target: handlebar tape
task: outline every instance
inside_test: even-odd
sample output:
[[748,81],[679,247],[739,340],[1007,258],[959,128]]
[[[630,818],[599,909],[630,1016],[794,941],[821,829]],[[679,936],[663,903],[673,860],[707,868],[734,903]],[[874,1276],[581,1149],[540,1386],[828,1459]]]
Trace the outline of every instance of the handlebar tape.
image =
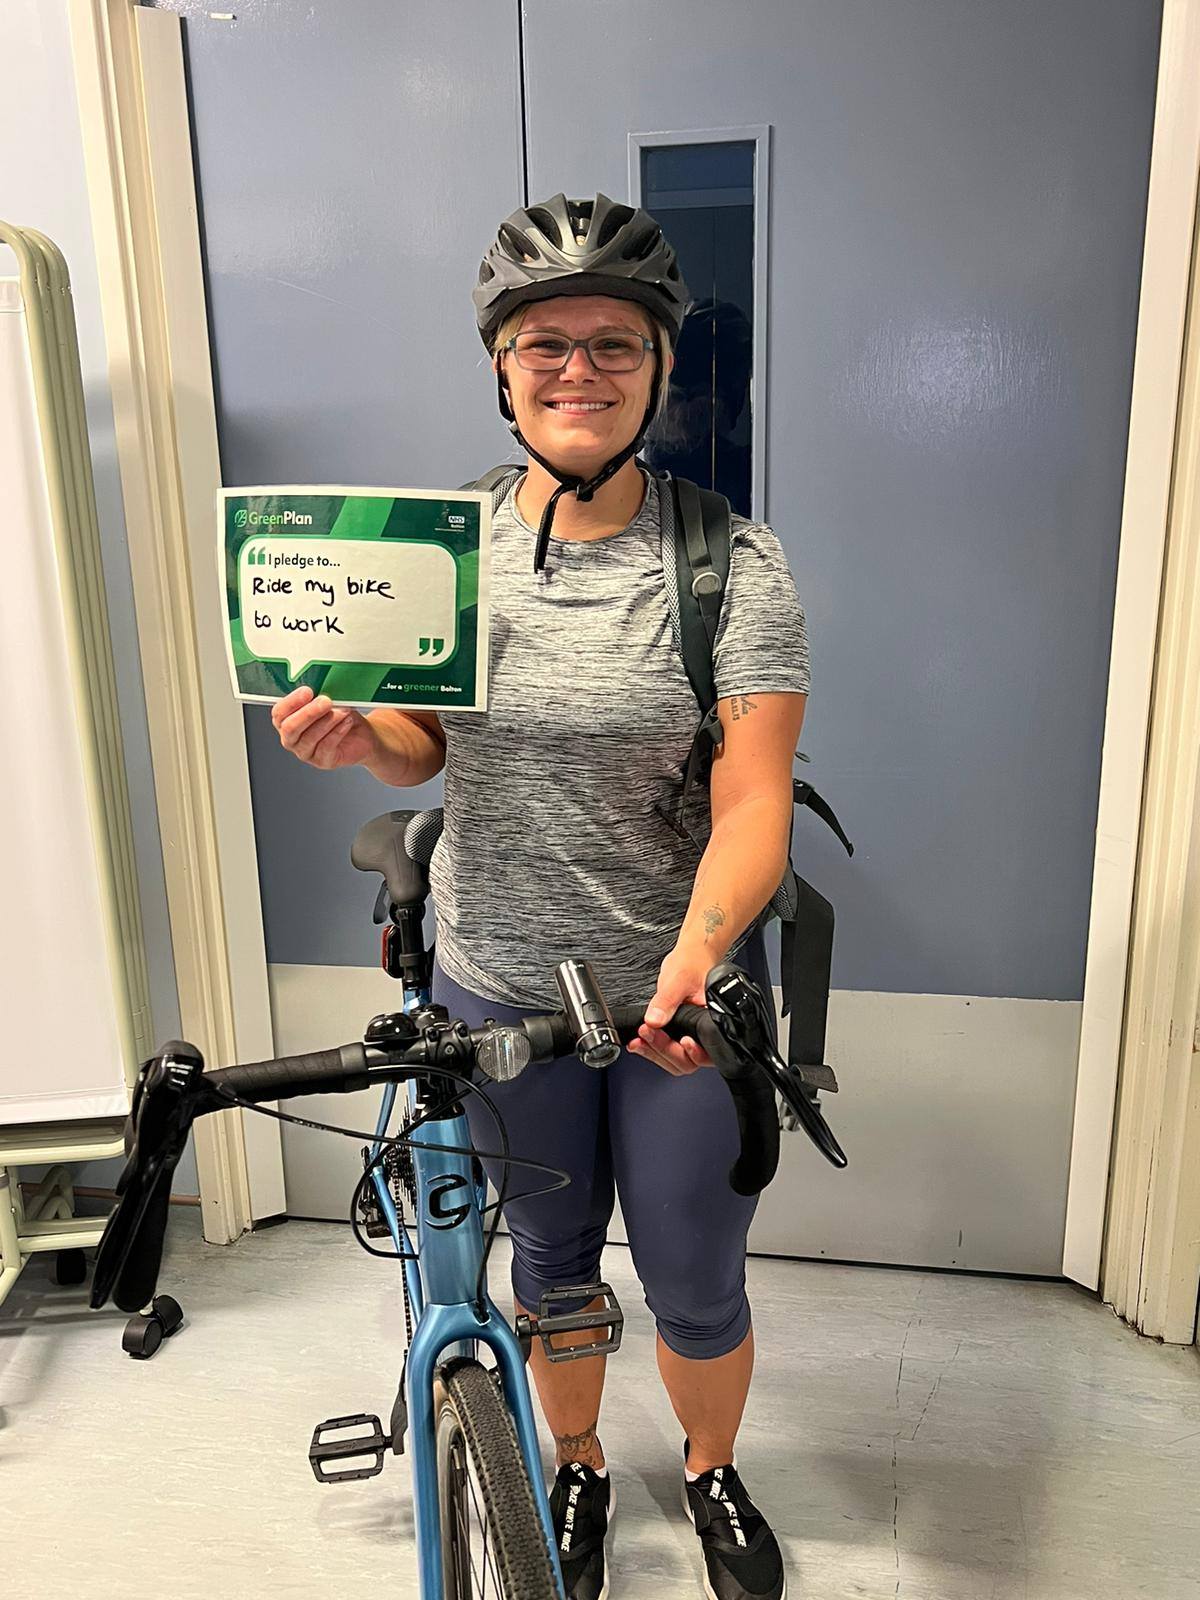
[[[113,1302],[123,1311],[130,1313],[141,1311],[152,1302],[159,1274],[169,1210],[174,1162],[153,1179],[131,1219],[126,1222],[122,1238],[110,1248],[121,1253],[109,1280]],[[107,1291],[98,1299],[99,1286],[94,1283],[91,1301],[93,1307],[103,1304]],[[97,1256],[97,1270],[101,1264]]]
[[720,1030],[706,1008],[685,1003],[679,1007],[667,1029],[673,1036],[692,1035],[714,1062],[725,1082],[734,1103],[740,1135],[740,1153],[729,1173],[729,1183],[734,1192],[744,1196],[756,1195],[773,1180],[778,1166],[780,1147],[779,1125],[773,1086],[763,1071],[745,1066],[733,1056]]
[[[713,1019],[703,1007],[683,1004],[665,1030],[673,1037],[694,1036],[717,1066],[734,1101],[740,1137],[740,1152],[729,1173],[729,1185],[742,1196],[756,1195],[773,1180],[779,1160],[779,1133],[773,1088],[763,1072],[745,1069],[732,1055]],[[358,1042],[327,1050],[215,1070],[204,1077],[205,1088],[227,1087],[244,1099],[255,1102],[290,1097],[301,1093],[348,1092],[369,1086],[366,1048]],[[575,1042],[565,1015],[527,1019],[527,1028],[536,1056],[546,1060],[574,1052]],[[645,1010],[635,1004],[614,1008],[613,1019],[624,1042],[634,1038],[643,1019]],[[216,1093],[198,1112],[220,1109],[224,1102]]]
[[222,1069],[198,1077],[187,1099],[187,1122],[169,1127],[170,1139],[158,1125],[151,1150],[132,1151],[118,1188],[119,1201],[106,1226],[97,1257],[91,1296],[92,1307],[102,1306],[109,1295],[120,1309],[135,1313],[151,1301],[159,1273],[173,1176],[192,1117],[225,1108],[228,1103],[217,1091],[223,1086],[236,1092],[243,1100],[264,1101],[304,1092],[346,1091],[368,1086],[367,1053],[361,1041],[338,1048]]
[[[664,1030],[676,1040],[686,1035],[694,1037],[717,1066],[733,1100],[740,1135],[740,1152],[729,1173],[730,1187],[741,1196],[758,1195],[775,1177],[779,1158],[779,1128],[773,1087],[763,1071],[746,1067],[734,1057],[717,1025],[705,1007],[683,1003]],[[636,1006],[620,1006],[613,1009],[613,1019],[624,1041],[634,1037],[644,1017],[644,1009]],[[568,1040],[568,1050],[573,1046],[573,1040]]]
[[[349,1092],[370,1086],[366,1047],[359,1041],[329,1049],[215,1070],[205,1075],[204,1087],[229,1089],[245,1100],[259,1102],[306,1093]],[[211,1104],[198,1109],[217,1110],[225,1102],[213,1094]]]
[[[182,1135],[171,1159],[131,1177],[128,1166],[121,1182],[131,1184],[109,1221],[97,1261],[91,1304],[100,1306],[110,1293],[121,1310],[138,1311],[152,1298],[158,1274],[170,1198],[171,1175],[182,1146]],[[735,1103],[741,1149],[728,1177],[731,1186],[740,1196],[756,1195],[773,1179],[779,1159],[779,1132],[772,1085],[764,1072],[746,1067],[733,1056],[706,1008],[683,1004],[665,1030],[673,1037],[694,1036],[717,1066]],[[252,1103],[290,1097],[300,1093],[348,1092],[370,1086],[367,1049],[361,1041],[339,1047],[216,1070],[200,1078],[191,1110],[194,1116],[221,1109],[228,1103],[218,1091],[223,1088]],[[529,1017],[527,1029],[536,1057],[551,1059],[573,1053],[575,1041],[565,1015]],[[612,1016],[623,1042],[634,1038],[642,1022],[644,1010],[637,1005],[617,1007]]]

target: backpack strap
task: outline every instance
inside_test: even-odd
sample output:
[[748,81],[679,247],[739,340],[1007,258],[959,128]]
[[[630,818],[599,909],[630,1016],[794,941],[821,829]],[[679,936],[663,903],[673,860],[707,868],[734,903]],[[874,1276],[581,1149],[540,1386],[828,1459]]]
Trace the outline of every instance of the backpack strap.
[[794,805],[798,807],[807,806],[831,829],[842,844],[850,858],[854,853],[854,847],[846,835],[835,813],[821,795],[807,782],[798,778],[793,780]]
[[[793,870],[789,841],[789,860],[783,884],[765,913],[779,917],[781,937],[781,984],[784,1016],[790,1016],[786,1058],[809,1090],[837,1091],[836,1077],[824,1059],[835,919],[832,904]],[[806,780],[793,779],[794,807],[808,807],[832,830],[851,857],[855,851],[832,808]]]
[[[680,805],[680,827],[691,786],[705,775],[723,736],[717,713],[713,655],[730,565],[732,538],[731,506],[724,496],[668,474],[652,472],[661,484],[664,514],[664,557],[673,556],[680,649],[685,670],[702,715],[689,755]],[[787,1058],[809,1091],[837,1091],[836,1077],[824,1059],[834,925],[833,905],[793,870],[790,859],[784,881],[763,918],[779,915],[781,927],[781,980],[784,1015],[789,1017]],[[812,785],[798,778],[793,780],[794,806],[810,808],[833,832],[851,856],[854,849],[833,810]],[[522,474],[522,467],[511,463],[498,465],[463,489],[491,492],[495,509]],[[669,510],[672,527],[665,526]]]
[[[728,580],[732,539],[731,509],[728,500],[685,479],[670,478],[680,643],[685,669],[702,714],[687,763],[680,806],[680,825],[691,786],[705,773],[723,737],[717,714],[713,657],[721,606]],[[793,871],[790,847],[786,878],[767,915],[778,914],[781,922],[781,981],[784,1015],[789,1017],[787,1059],[809,1091],[837,1091],[837,1078],[824,1059],[835,914],[829,901]],[[806,806],[827,824],[852,856],[853,848],[831,807],[808,782],[793,779],[794,806]]]
[[824,1059],[835,916],[831,903],[789,867],[794,903],[791,916],[781,919],[781,981],[784,1015],[789,1017],[787,1059],[808,1089],[837,1092],[837,1079]]
[[680,822],[693,784],[704,776],[723,737],[717,713],[713,658],[723,598],[728,580],[732,539],[731,506],[726,497],[687,480],[669,477],[675,576],[678,598],[679,643],[685,670],[702,714],[689,755],[680,803]]
[[524,473],[524,468],[514,463],[505,463],[494,467],[477,480],[461,485],[462,490],[473,491],[490,492],[492,496],[492,507],[494,512],[506,496],[512,486]]
[[[687,479],[670,479],[676,514],[677,581],[679,585],[685,662],[692,682],[707,691],[697,696],[702,704],[714,701],[713,658],[722,600],[728,579],[732,531],[730,502],[721,494],[701,488]],[[706,645],[703,655],[694,647],[691,662],[687,643],[689,627],[698,618]]]

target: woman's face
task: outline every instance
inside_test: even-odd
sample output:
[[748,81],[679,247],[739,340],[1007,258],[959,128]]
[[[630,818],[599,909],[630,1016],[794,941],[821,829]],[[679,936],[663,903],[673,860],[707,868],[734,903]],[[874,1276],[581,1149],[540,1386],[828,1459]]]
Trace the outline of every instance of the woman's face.
[[[634,439],[649,404],[655,369],[654,353],[648,350],[642,366],[634,372],[596,371],[585,350],[576,348],[563,368],[552,372],[529,371],[519,366],[512,351],[499,353],[495,363],[507,382],[511,406],[526,442],[562,470],[590,477]],[[529,306],[520,333],[545,332],[579,340],[610,332],[633,333],[650,339],[653,331],[648,314],[632,302],[601,296],[554,298]]]

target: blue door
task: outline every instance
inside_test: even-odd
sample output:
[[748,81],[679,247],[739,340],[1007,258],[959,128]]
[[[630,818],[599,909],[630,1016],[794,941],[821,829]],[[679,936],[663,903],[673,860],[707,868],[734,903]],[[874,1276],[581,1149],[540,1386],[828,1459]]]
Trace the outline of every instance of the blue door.
[[[517,201],[556,193],[641,195],[679,244],[697,301],[670,428],[653,449],[775,526],[789,554],[810,622],[815,678],[803,747],[859,849],[850,863],[816,824],[797,822],[797,863],[839,911],[829,1052],[845,1087],[832,1108],[852,1166],[838,1175],[794,1139],[754,1227],[758,1248],[792,1255],[1059,1273],[1158,41],[1159,8],[1126,1],[1086,9],[896,0],[851,7],[781,0],[699,8],[674,0],[388,3],[243,6],[234,28],[183,0],[188,40],[225,483],[457,484],[504,457],[507,443],[473,326],[468,291],[487,235]],[[362,881],[345,860],[355,826],[395,798],[361,772],[327,779],[279,752],[264,709],[246,712],[268,941],[285,1044],[325,1042],[358,1019],[375,955]],[[289,1205],[298,1214],[341,1214],[349,1181],[326,1148],[304,1155],[288,1148]]]

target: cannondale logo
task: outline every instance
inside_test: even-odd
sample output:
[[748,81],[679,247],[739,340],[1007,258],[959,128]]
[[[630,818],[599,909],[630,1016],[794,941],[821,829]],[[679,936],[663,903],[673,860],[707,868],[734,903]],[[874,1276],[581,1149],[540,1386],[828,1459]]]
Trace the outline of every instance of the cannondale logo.
[[429,1225],[441,1231],[453,1229],[465,1221],[471,1210],[470,1202],[462,1201],[455,1204],[448,1204],[449,1197],[469,1187],[467,1179],[457,1174],[444,1174],[433,1178],[428,1191],[428,1215]]

